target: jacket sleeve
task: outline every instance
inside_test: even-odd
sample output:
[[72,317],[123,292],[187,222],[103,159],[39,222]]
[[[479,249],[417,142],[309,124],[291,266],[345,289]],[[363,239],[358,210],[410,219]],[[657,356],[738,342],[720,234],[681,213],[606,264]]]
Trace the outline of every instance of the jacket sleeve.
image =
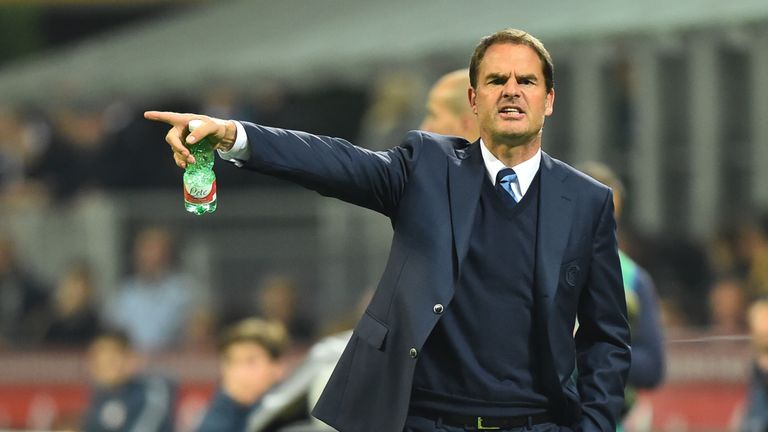
[[639,315],[636,321],[632,323],[632,363],[629,374],[628,385],[638,388],[653,388],[660,384],[664,376],[664,362],[663,333],[659,315],[659,307],[653,283],[649,275],[641,269],[637,274],[635,289],[639,303]]
[[578,307],[579,327],[575,337],[578,377],[577,382],[582,404],[582,418],[576,430],[598,432],[615,431],[624,401],[624,388],[630,364],[630,334],[616,238],[612,194],[607,192],[593,238],[592,259],[587,282],[581,294]]
[[415,166],[422,148],[422,133],[413,131],[408,134],[401,145],[386,151],[372,151],[355,146],[343,139],[313,135],[308,133],[261,126],[243,122],[250,148],[250,157],[244,167],[296,183],[326,196],[334,197],[390,216],[397,206],[409,177]]

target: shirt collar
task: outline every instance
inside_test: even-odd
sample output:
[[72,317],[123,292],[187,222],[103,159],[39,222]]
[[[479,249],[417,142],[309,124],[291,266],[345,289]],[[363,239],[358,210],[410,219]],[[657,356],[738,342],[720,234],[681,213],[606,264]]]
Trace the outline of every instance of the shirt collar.
[[[539,169],[541,160],[541,149],[539,148],[533,157],[521,163],[511,167],[517,175],[518,182],[522,196],[526,193]],[[481,138],[480,146],[487,173],[491,181],[495,185],[496,177],[499,171],[507,167],[489,151]]]

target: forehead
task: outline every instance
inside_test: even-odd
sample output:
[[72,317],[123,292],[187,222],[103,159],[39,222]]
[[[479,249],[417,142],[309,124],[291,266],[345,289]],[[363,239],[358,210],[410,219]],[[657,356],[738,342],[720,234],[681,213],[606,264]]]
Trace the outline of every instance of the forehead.
[[498,43],[488,47],[478,68],[481,76],[493,73],[498,73],[505,74],[509,73],[524,74],[533,74],[543,77],[543,64],[536,51],[532,48],[526,45],[510,43]]
[[224,355],[230,358],[235,357],[258,356],[268,356],[269,354],[265,347],[255,341],[243,340],[245,341],[238,341],[231,344],[225,351]]

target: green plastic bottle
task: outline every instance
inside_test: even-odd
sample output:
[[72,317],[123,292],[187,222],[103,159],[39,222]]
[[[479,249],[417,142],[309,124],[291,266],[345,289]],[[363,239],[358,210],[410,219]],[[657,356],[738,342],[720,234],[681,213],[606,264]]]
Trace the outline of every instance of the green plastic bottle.
[[[190,152],[195,160],[195,164],[188,164],[183,177],[185,209],[189,212],[198,215],[214,212],[217,206],[216,176],[213,170],[214,160],[214,148],[209,139],[205,138],[196,143],[189,145]],[[188,126],[189,132],[193,131],[202,124],[202,120],[191,120]]]

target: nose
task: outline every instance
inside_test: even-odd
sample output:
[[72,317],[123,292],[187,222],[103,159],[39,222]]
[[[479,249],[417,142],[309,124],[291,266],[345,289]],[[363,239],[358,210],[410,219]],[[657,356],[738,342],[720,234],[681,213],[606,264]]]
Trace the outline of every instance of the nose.
[[502,97],[507,98],[513,98],[520,97],[520,87],[517,82],[513,79],[508,79],[502,91]]

